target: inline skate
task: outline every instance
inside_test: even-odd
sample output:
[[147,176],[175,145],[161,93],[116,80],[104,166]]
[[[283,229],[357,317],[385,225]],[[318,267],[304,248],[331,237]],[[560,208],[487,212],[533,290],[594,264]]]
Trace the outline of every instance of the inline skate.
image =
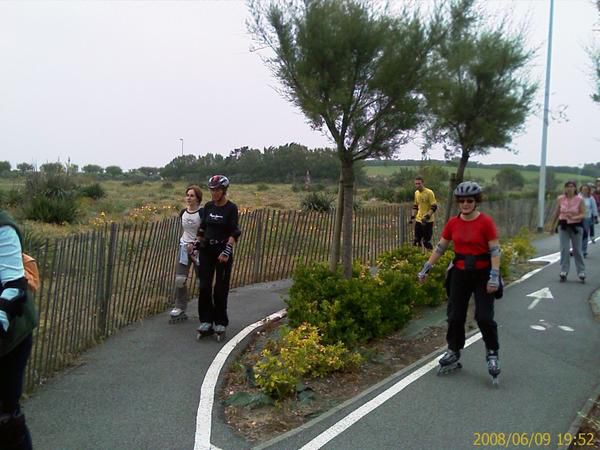
[[442,375],[452,372],[463,367],[459,361],[460,357],[460,351],[455,351],[448,349],[439,361],[439,366],[437,374]]

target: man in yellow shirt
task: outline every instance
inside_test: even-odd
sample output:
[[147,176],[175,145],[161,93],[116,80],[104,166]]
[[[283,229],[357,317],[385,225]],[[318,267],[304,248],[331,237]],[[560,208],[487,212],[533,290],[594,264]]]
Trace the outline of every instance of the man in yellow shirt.
[[433,233],[434,215],[437,208],[437,203],[433,191],[425,187],[423,176],[416,176],[414,182],[416,190],[414,197],[413,213],[411,217],[410,223],[414,223],[414,234],[413,245],[418,246],[422,246],[429,250],[434,249],[431,242]]

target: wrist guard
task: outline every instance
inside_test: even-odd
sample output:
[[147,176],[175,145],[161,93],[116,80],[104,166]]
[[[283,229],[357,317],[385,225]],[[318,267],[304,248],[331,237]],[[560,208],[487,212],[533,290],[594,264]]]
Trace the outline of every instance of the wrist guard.
[[427,275],[432,268],[434,266],[427,261],[426,261],[423,266],[421,270],[417,275],[419,279],[419,280],[423,280]]
[[227,243],[224,250],[222,251],[220,255],[225,257],[230,258],[233,253],[233,247],[231,244]]
[[490,272],[489,278],[488,285],[494,287],[499,287],[500,282],[499,280],[500,276],[499,269],[491,269]]

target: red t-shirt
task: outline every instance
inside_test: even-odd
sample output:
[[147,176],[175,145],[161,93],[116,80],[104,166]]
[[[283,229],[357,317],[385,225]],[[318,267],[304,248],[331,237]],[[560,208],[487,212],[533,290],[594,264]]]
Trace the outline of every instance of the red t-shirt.
[[[446,224],[442,232],[442,238],[453,241],[454,245],[454,249],[456,253],[467,255],[481,255],[489,252],[489,241],[494,240],[498,238],[496,226],[491,218],[483,213],[480,213],[478,217],[471,221],[466,221],[458,216],[452,217]],[[485,260],[477,260],[475,264],[475,268],[485,268],[489,267],[489,261]],[[464,260],[458,260],[455,264],[458,269],[465,269]]]

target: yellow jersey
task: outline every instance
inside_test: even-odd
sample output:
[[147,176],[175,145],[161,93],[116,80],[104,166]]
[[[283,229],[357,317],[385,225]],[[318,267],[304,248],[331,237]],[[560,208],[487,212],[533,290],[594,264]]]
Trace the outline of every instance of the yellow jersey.
[[[423,216],[431,210],[433,205],[437,205],[436,199],[433,191],[427,188],[423,188],[422,192],[416,189],[414,197],[414,203],[417,208],[417,212],[415,218],[419,222],[423,222]],[[433,222],[434,220],[433,210],[430,214],[429,222]]]

